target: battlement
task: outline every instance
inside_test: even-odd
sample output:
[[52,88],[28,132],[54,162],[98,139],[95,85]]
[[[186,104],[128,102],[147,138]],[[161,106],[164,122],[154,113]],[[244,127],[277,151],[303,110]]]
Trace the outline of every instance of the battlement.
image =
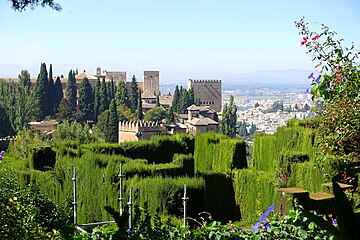
[[126,71],[106,71],[107,74],[126,74]]
[[160,126],[158,122],[140,121],[120,121],[119,124],[119,131],[125,131],[142,132],[158,130],[160,129]]
[[150,139],[152,136],[160,134],[160,125],[158,122],[138,121],[120,121],[119,124],[119,143],[129,141],[137,141],[141,140]]
[[144,71],[144,74],[159,74],[159,71]]
[[221,85],[222,80],[208,79],[199,80],[195,79],[189,79],[188,81],[192,82],[193,83],[220,83]]

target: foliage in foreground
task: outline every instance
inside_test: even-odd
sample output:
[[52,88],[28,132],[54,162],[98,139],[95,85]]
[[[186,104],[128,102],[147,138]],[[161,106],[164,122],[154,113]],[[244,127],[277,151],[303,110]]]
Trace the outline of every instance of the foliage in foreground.
[[60,229],[71,221],[69,212],[63,209],[58,205],[54,204],[47,196],[43,194],[37,186],[31,185],[21,189],[16,182],[14,176],[5,171],[0,171],[0,239],[60,239]]
[[259,220],[252,229],[244,229],[239,222],[223,224],[217,221],[211,221],[211,218],[205,213],[201,213],[201,221],[197,221],[193,219],[187,220],[191,224],[196,222],[197,226],[190,226],[182,227],[176,226],[168,220],[163,220],[156,216],[152,218],[144,207],[141,215],[132,229],[127,229],[128,212],[121,216],[111,208],[107,208],[117,223],[118,227],[114,227],[114,225],[108,225],[93,229],[92,233],[75,236],[74,239],[98,239],[102,238],[107,239],[192,239],[196,240],[201,239],[334,239],[334,237],[325,230],[321,230],[316,224],[306,217],[301,207],[290,211],[287,215],[281,218],[274,214],[270,221],[268,217],[273,210],[273,206],[270,206],[266,212],[262,214]]

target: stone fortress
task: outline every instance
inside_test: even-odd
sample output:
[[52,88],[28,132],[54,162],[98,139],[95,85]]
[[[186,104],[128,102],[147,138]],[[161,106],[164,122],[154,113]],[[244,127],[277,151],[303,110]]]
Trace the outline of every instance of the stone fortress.
[[222,109],[222,81],[220,80],[197,80],[189,79],[188,82],[188,89],[192,88],[193,89],[195,98],[199,98],[200,100],[200,105],[203,106],[208,106],[217,112],[220,112]]
[[125,122],[120,121],[119,124],[119,130],[118,141],[119,143],[129,141],[149,140],[152,136],[157,135],[159,135],[161,131],[160,129],[160,125],[158,122],[154,122],[136,121],[132,122],[124,121]]

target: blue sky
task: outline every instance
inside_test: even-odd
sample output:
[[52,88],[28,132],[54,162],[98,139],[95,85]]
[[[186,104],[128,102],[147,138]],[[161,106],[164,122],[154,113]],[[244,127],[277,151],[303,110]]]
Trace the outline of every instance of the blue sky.
[[[303,17],[310,23],[317,22],[323,23],[338,33],[339,38],[344,38],[349,44],[353,41],[356,46],[360,46],[360,1],[354,0],[337,1],[333,0],[301,1],[279,0],[267,1],[252,0],[247,1],[239,0],[118,0],[109,1],[91,0],[56,0],[64,9],[60,12],[42,7],[20,13],[12,11],[9,0],[0,1],[0,65],[3,65],[0,77],[15,71],[15,77],[22,68],[29,69],[32,76],[36,76],[41,62],[52,63],[55,74],[67,74],[70,68],[84,70],[94,74],[96,66],[101,66],[103,70],[112,70],[127,71],[129,76],[134,74],[140,78],[143,70],[159,70],[162,77],[170,79],[189,74],[188,78],[220,78],[226,74],[239,74],[256,71],[294,69],[311,69],[315,65],[305,53],[305,49],[299,45],[300,38],[293,22]],[[10,65],[7,72],[5,65]]]

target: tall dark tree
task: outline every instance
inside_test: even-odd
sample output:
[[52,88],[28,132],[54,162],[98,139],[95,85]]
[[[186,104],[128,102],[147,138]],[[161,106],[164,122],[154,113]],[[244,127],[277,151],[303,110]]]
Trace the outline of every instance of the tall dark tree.
[[109,100],[108,96],[107,85],[105,81],[105,78],[103,78],[101,82],[100,93],[99,91],[100,97],[99,113],[100,113],[108,109],[109,108],[109,104],[108,100]]
[[187,90],[181,86],[180,89],[180,96],[177,107],[178,113],[186,114],[188,105],[189,101],[189,98]]
[[176,85],[174,92],[173,99],[172,103],[173,111],[177,113],[178,111],[178,105],[180,97],[180,93],[178,85]]
[[109,92],[108,90],[109,94],[109,103],[111,103],[111,100],[115,98],[115,85],[113,79],[111,79],[111,81],[109,83]]
[[59,110],[58,110],[60,102],[63,98],[64,97],[63,95],[62,84],[59,77],[57,77],[55,82],[54,85],[54,112],[55,114],[58,113]]
[[119,121],[116,106],[115,100],[113,99],[110,104],[109,108],[109,112],[108,127],[109,131],[108,142],[118,143],[118,127]]
[[66,91],[65,93],[66,99],[70,105],[71,109],[75,111],[76,110],[77,100],[77,89],[76,85],[75,72],[74,72],[71,70],[70,69],[68,76],[68,78],[66,86]]
[[188,101],[187,106],[191,106],[191,105],[195,104],[195,97],[193,88],[190,88],[188,91]]
[[160,94],[157,94],[156,97],[156,102],[155,106],[158,107],[160,107],[160,99],[159,98]]
[[93,91],[88,79],[85,77],[82,81],[79,87],[79,108],[82,113],[83,119],[83,121],[89,120],[93,120],[94,118],[94,105],[93,107],[94,102]]
[[38,102],[39,102],[40,114],[40,119],[45,119],[47,112],[46,107],[47,109],[48,99],[47,100],[48,95],[47,92],[46,92],[48,88],[48,75],[45,63],[41,63],[40,72],[37,79],[34,91],[36,97]]
[[139,96],[138,84],[135,75],[133,75],[131,83],[130,101],[130,108],[134,114],[135,113],[136,113],[137,108],[138,104],[138,94]]
[[96,83],[94,89],[94,115],[95,119],[97,119],[99,114],[100,114],[100,104],[101,100],[100,93],[101,83],[99,78],[97,78]]
[[167,125],[168,123],[172,123],[175,122],[175,115],[173,109],[172,105],[168,110],[166,120]]
[[137,108],[136,115],[137,113],[137,117],[140,121],[143,117],[142,106],[141,93],[138,94],[138,99],[137,103],[138,103]]
[[234,137],[236,136],[236,128],[237,114],[237,110],[236,106],[234,102],[234,98],[231,94],[230,97],[230,102],[229,104],[225,104],[222,114],[221,127],[220,129],[222,134],[226,135],[233,138]]
[[125,82],[120,82],[116,87],[116,92],[115,97],[117,107],[122,106],[128,107],[129,105],[128,92],[126,88]]
[[47,92],[47,102],[46,115],[49,116],[54,116],[54,107],[55,103],[54,98],[54,85],[52,68],[52,64],[50,64],[49,68],[49,72],[47,89],[46,94]]

